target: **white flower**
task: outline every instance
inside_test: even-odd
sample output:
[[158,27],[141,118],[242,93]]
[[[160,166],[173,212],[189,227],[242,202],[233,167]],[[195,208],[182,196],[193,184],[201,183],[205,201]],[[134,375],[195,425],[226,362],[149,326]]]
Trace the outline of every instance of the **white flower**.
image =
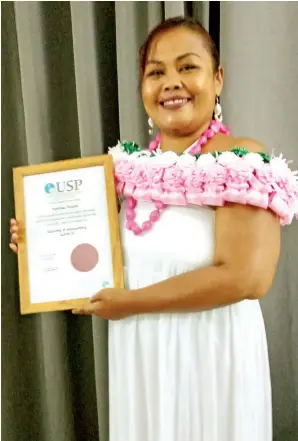
[[246,162],[255,169],[258,169],[262,167],[264,162],[263,163],[263,158],[257,153],[251,152],[249,153],[243,157],[245,161]]
[[283,174],[288,172],[289,170],[288,164],[287,164],[286,160],[282,158],[282,156],[278,157],[275,157],[271,159],[270,164],[273,170],[279,173]]
[[129,159],[133,161],[138,159],[140,154],[140,152],[136,151],[128,155],[129,157]]
[[127,153],[123,151],[123,148],[119,140],[118,143],[116,146],[108,148],[108,153],[112,155],[114,161],[124,159],[126,159],[128,155],[127,154]]
[[148,162],[149,159],[150,161],[150,152],[143,150],[145,151],[142,151],[134,153],[131,155],[129,156],[133,156],[133,159],[136,159],[138,163],[144,163]]
[[157,165],[168,166],[175,164],[177,162],[178,158],[177,154],[171,151],[167,151],[159,155],[157,155],[151,158],[150,161],[153,165],[153,163]]
[[228,152],[224,152],[219,156],[218,157],[217,162],[222,165],[228,165],[236,162],[239,161],[239,158],[235,153],[227,151]]
[[196,162],[196,158],[194,156],[187,153],[186,153],[177,158],[177,160],[178,164],[182,166],[192,165]]
[[203,154],[199,157],[197,161],[197,165],[201,166],[202,167],[212,165],[217,161],[211,153],[206,153],[208,154]]

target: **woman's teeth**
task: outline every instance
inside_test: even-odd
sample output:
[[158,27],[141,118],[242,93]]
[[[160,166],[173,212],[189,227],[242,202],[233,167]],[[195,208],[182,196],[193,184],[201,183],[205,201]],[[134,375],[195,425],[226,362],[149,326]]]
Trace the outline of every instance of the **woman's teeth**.
[[179,99],[169,100],[163,102],[162,105],[163,107],[170,108],[175,108],[180,107],[188,103],[189,101],[189,99],[187,98],[183,98]]

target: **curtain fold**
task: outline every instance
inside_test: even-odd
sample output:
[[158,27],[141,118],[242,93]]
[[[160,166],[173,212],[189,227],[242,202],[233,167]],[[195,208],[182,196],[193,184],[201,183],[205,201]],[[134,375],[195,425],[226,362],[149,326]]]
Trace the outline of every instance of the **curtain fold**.
[[[221,59],[225,69],[225,84],[222,102],[224,117],[237,136],[250,136],[263,142],[268,152],[283,153],[286,158],[294,161],[294,169],[298,169],[297,128],[297,119],[296,98],[298,91],[298,53],[297,49],[298,33],[297,27],[298,13],[298,2],[289,3],[279,2],[222,2],[220,19]],[[292,225],[282,229],[282,244],[281,255],[277,273],[271,291],[261,302],[266,327],[269,350],[272,385],[273,405],[274,439],[278,441],[295,441],[298,437],[298,296],[298,279],[297,272],[298,250],[298,223],[294,221]]]
[[[162,20],[177,15],[191,15],[199,19],[210,32],[218,34],[219,20],[213,9],[220,7],[217,2],[173,2],[2,2],[2,229],[2,438],[6,441],[108,441],[108,324],[100,319],[73,316],[67,312],[20,316],[16,257],[9,250],[8,222],[14,214],[12,167],[102,154],[119,139],[133,140],[144,145],[149,141],[147,117],[143,108],[139,88],[138,50],[150,30]],[[297,4],[277,2],[273,5],[263,2],[258,4],[222,2],[220,14],[220,48],[226,75],[223,103],[224,117],[235,133],[257,137],[270,148],[274,147],[298,163],[295,132],[296,119],[295,98],[297,94],[298,63],[296,45]],[[270,294],[262,303],[268,335],[273,387],[275,441],[294,441],[298,423],[298,360],[297,341],[298,329],[297,272],[295,268],[298,246],[297,224],[283,231],[283,247],[278,273]]]
[[100,91],[104,85],[100,76],[97,70],[97,58],[98,58],[96,41],[97,37],[96,30],[96,22],[94,14],[94,5],[89,2],[71,2],[71,20],[73,40],[74,67],[75,71],[78,118],[79,123],[80,145],[82,155],[90,156],[94,153],[95,145],[103,154],[103,128],[100,105]]

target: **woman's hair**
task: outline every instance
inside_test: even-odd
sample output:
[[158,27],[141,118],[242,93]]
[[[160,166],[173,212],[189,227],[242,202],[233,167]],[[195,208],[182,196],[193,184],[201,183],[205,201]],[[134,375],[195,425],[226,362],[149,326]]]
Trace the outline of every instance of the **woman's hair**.
[[218,51],[214,42],[207,30],[202,26],[200,22],[193,18],[189,17],[184,17],[180,16],[178,17],[171,18],[161,23],[153,29],[142,46],[139,51],[140,67],[140,80],[142,80],[144,73],[146,65],[148,54],[151,44],[153,40],[157,35],[172,29],[182,28],[186,28],[192,30],[196,32],[205,40],[206,48],[209,52],[213,62],[213,66],[214,72],[217,72],[220,64],[219,55]]

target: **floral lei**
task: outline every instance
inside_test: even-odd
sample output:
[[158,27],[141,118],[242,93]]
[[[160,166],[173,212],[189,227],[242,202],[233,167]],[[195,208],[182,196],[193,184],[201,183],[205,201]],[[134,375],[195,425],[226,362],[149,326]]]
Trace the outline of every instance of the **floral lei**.
[[297,171],[291,171],[285,158],[281,155],[277,157],[263,153],[253,153],[244,148],[236,147],[227,152],[200,153],[193,156],[187,153],[177,154],[171,151],[162,153],[159,149],[152,152],[140,148],[136,143],[125,141],[109,149],[114,161],[115,179],[117,192],[120,197],[132,197],[139,201],[159,201],[167,205],[184,205],[193,204],[201,206],[222,206],[227,202],[247,204],[266,209],[270,209],[279,216],[281,225],[291,224],[294,216],[298,217],[298,184]]

